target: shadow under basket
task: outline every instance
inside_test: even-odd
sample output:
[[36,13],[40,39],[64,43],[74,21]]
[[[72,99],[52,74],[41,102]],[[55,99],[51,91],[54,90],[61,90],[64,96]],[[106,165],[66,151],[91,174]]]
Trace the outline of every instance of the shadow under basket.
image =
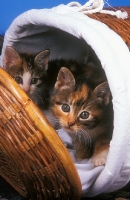
[[[48,122],[42,113],[13,79],[0,67],[0,175],[17,191],[23,196],[32,199],[38,200],[47,199],[45,200],[54,199],[66,199],[80,199],[82,191],[80,180],[75,166],[66,148],[55,131]],[[123,20],[110,15],[98,13],[89,15],[89,17],[96,19],[106,24],[120,35],[128,46],[130,46],[130,18]],[[125,10],[130,14],[130,8],[126,6]]]

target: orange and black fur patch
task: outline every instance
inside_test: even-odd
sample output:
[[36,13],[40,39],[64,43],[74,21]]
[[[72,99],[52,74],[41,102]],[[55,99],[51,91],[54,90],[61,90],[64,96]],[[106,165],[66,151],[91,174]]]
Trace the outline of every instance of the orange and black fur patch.
[[[54,94],[52,96],[52,104],[51,108],[53,113],[59,120],[60,125],[69,133],[72,138],[75,152],[75,158],[78,160],[92,157],[107,149],[112,136],[113,124],[113,109],[111,99],[111,95],[107,80],[104,82],[98,85],[93,89],[93,88],[84,76],[82,76],[75,78],[71,72],[67,68],[63,67],[59,72],[55,86]],[[105,145],[107,140],[107,146]],[[104,142],[104,148],[103,145],[103,140]],[[100,159],[98,163],[102,160]]]

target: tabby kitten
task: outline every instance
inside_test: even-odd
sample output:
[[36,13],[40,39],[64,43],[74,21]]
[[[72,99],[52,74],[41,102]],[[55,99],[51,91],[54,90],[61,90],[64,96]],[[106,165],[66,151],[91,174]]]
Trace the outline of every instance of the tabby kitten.
[[41,52],[36,55],[30,54],[19,54],[13,47],[9,46],[7,46],[5,50],[3,62],[3,67],[15,80],[20,86],[28,95],[40,108],[47,109],[49,106],[49,93],[47,87],[47,76],[46,72],[47,68],[46,63],[48,63],[49,54],[49,50],[46,50]]
[[75,152],[75,157],[77,161],[83,159],[92,157],[92,161],[96,166],[105,164],[109,148],[109,144],[112,137],[113,123],[113,110],[112,106],[110,90],[107,81],[100,84],[93,89],[93,87],[87,81],[85,76],[75,78],[69,69],[62,67],[58,74],[57,80],[54,87],[54,92],[52,96],[51,103],[51,109],[53,113],[58,119],[61,126],[72,138],[74,148]]

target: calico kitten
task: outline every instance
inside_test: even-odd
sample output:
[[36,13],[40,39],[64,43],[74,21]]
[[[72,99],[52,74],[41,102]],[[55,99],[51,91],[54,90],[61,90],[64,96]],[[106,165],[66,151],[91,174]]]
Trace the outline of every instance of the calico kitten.
[[85,74],[80,77],[74,77],[70,70],[64,67],[62,67],[59,72],[58,75],[51,101],[52,105],[51,104],[51,109],[53,113],[59,120],[61,126],[72,138],[74,148],[75,152],[75,157],[77,161],[83,159],[92,157],[92,161],[96,166],[100,165],[105,164],[109,148],[109,144],[112,137],[113,125],[113,111],[110,91],[107,80],[94,88],[87,82]]
[[[52,95],[53,95],[54,86],[57,79],[57,74],[58,76],[59,71],[63,66],[69,69],[72,73],[75,78],[77,78],[81,76],[81,80],[82,79],[84,75],[85,79],[87,82],[93,89],[99,84],[105,81],[106,81],[106,76],[104,71],[100,65],[96,65],[92,62],[80,62],[73,60],[67,60],[61,59],[49,60],[49,56],[48,54],[48,59],[45,60],[49,62],[46,63],[47,68],[46,66],[47,82],[47,87],[49,92],[49,96],[50,100]],[[46,117],[54,128],[56,129],[60,128],[60,125],[56,117],[51,111],[51,109],[50,109],[46,111],[42,110]],[[41,55],[42,57],[42,54]],[[41,59],[42,61],[42,58]]]
[[3,62],[3,67],[15,80],[20,86],[36,104],[41,108],[47,109],[49,105],[49,100],[48,102],[49,96],[47,87],[46,83],[47,84],[46,63],[48,63],[49,54],[49,50],[46,50],[41,52],[36,55],[30,54],[19,54],[13,47],[9,46],[7,46],[5,50]]

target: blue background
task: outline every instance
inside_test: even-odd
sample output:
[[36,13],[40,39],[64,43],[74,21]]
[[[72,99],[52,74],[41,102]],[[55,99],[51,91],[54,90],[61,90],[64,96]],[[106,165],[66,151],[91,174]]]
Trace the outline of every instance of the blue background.
[[[72,1],[72,0],[35,0],[0,0],[0,34],[4,35],[5,32],[15,17],[16,17],[20,14],[30,9],[35,9],[50,8],[56,6],[57,6],[60,4],[66,4]],[[109,5],[113,7],[116,6],[130,6],[130,0],[104,0],[104,1],[109,3]],[[89,0],[77,0],[80,4],[84,4]],[[107,4],[104,5],[107,6]]]

